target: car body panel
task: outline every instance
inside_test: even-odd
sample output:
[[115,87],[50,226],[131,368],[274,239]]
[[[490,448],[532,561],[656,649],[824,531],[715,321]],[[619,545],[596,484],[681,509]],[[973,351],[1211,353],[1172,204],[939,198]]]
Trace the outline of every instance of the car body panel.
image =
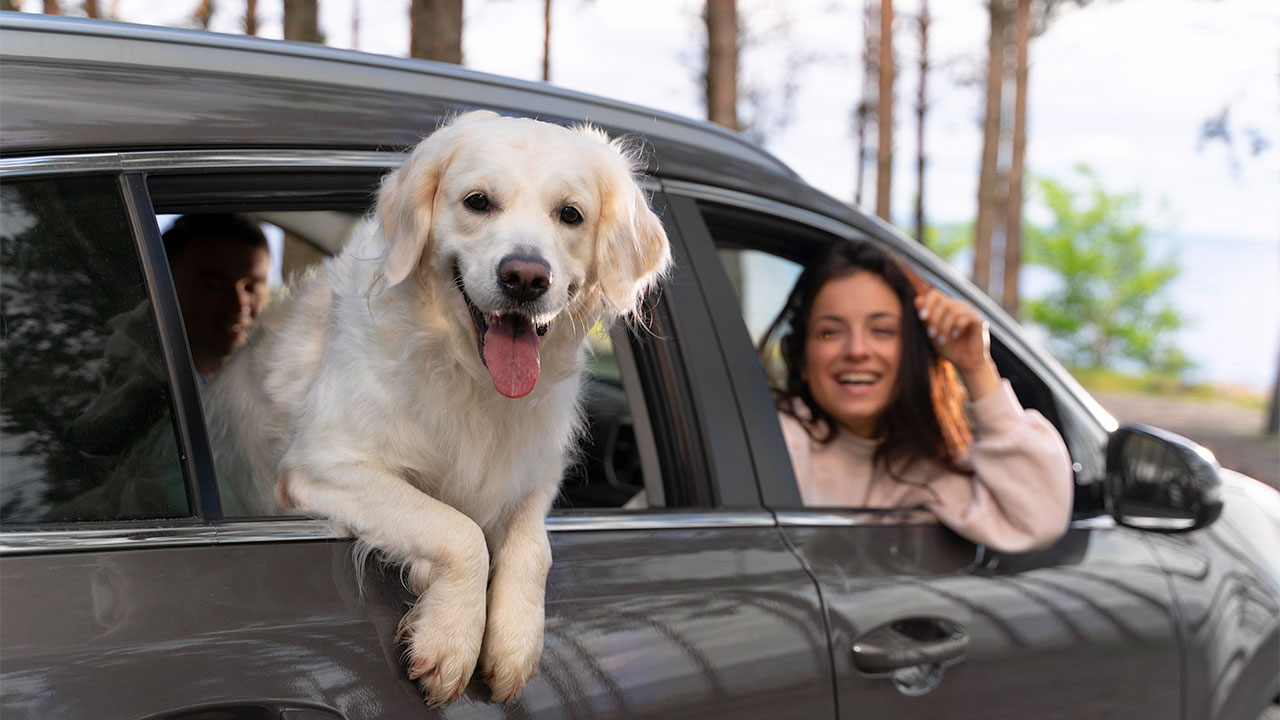
[[[1059,718],[1084,717],[1169,718],[1178,716],[1180,671],[1174,600],[1163,574],[1140,532],[1118,527],[1074,529],[1050,549],[1014,556],[983,553],[937,524],[897,528],[877,523],[873,513],[860,518],[866,525],[805,527],[805,513],[795,513],[785,532],[820,582],[828,611],[841,718],[909,716],[915,718]],[[930,693],[917,697],[896,689],[893,678],[865,673],[854,666],[852,647],[879,627],[913,618],[939,618],[959,626],[969,637],[962,656],[944,668],[940,682]]]
[[509,709],[487,703],[487,690],[476,678],[463,701],[439,711],[427,709],[403,666],[395,632],[412,595],[402,584],[399,569],[372,563],[361,575],[353,559],[350,541],[335,540],[25,555],[0,559],[0,636],[4,637],[0,710],[6,717],[135,718],[205,704],[273,699],[299,707],[315,704],[339,710],[348,718],[561,716],[565,712],[593,717],[708,717],[777,718],[802,702],[814,718],[835,717],[830,694],[830,659],[818,596],[808,576],[772,526],[552,532],[554,563],[547,585],[547,626],[541,670],[520,702]]

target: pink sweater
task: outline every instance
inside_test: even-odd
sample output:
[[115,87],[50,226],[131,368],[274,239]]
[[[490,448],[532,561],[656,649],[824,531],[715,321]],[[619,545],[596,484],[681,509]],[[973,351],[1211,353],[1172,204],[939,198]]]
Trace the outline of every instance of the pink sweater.
[[1023,410],[1007,381],[976,403],[967,404],[973,419],[975,436],[967,463],[975,469],[972,473],[958,474],[933,461],[917,462],[897,473],[913,483],[927,485],[932,491],[893,479],[881,466],[872,467],[878,441],[861,438],[841,428],[827,445],[814,441],[798,420],[782,412],[779,416],[804,505],[870,508],[925,506],[946,526],[967,539],[1003,552],[1021,552],[1048,546],[1064,534],[1070,518],[1073,496],[1071,461],[1065,445],[1054,427],[1039,412]]

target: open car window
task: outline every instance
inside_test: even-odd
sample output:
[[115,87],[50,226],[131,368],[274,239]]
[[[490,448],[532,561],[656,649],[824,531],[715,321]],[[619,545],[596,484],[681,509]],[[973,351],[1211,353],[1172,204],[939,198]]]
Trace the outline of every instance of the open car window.
[[[565,472],[556,508],[565,511],[614,509],[628,511],[664,507],[667,503],[652,438],[628,328],[607,328],[598,323],[588,334],[588,360],[582,395],[584,421],[577,451]],[[361,231],[366,221],[361,210],[300,210],[249,205],[238,207],[222,202],[215,207],[218,212],[232,211],[258,227],[268,240],[270,260],[268,308],[287,291],[288,284],[303,276],[313,267],[339,251]],[[216,303],[212,287],[205,294],[184,291],[180,271],[174,270],[175,287],[187,322],[188,343],[197,355],[196,321],[203,313],[192,306]],[[160,211],[156,223],[163,234],[181,217],[205,210],[189,200],[182,205],[183,213]],[[237,517],[236,503],[224,493],[223,510],[226,517]],[[225,490],[228,477],[218,478]],[[196,368],[202,382],[209,379]],[[214,468],[216,473],[227,473],[226,468]]]
[[[813,228],[751,211],[700,202],[704,219],[739,303],[744,324],[754,347],[760,347],[805,265],[820,254],[836,237]],[[1024,408],[1037,410],[1048,419],[1071,444],[1070,424],[1061,416],[1052,391],[1018,355],[993,335],[991,353],[1000,373],[1011,385]],[[781,368],[781,358],[774,337],[760,358],[768,377],[776,377]],[[922,274],[944,292],[955,295],[957,290],[937,281],[925,270]],[[906,258],[887,249],[905,263]]]

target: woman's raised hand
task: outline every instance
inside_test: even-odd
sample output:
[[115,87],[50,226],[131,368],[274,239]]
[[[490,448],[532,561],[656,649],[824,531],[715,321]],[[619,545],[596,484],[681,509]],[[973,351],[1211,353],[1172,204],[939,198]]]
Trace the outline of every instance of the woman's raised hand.
[[916,310],[940,356],[955,366],[969,391],[970,399],[976,401],[1000,384],[999,376],[990,355],[988,326],[973,306],[963,300],[952,298],[932,288],[915,298]]

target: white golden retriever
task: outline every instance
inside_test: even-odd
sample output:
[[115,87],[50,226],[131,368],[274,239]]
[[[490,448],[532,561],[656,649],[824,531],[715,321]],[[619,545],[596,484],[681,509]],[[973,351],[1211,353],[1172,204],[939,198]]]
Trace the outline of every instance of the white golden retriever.
[[545,579],[552,559],[544,524],[575,439],[586,333],[599,316],[609,320],[630,314],[671,262],[666,235],[633,177],[634,158],[596,129],[573,129],[481,111],[464,115],[430,135],[381,186],[368,232],[268,308],[248,342],[208,384],[203,394],[226,514],[267,514],[283,506],[330,518],[388,557],[405,564],[410,587],[420,596],[401,624],[409,669],[431,704],[449,702],[461,695],[478,662],[495,701],[517,698],[536,669],[543,643]]

